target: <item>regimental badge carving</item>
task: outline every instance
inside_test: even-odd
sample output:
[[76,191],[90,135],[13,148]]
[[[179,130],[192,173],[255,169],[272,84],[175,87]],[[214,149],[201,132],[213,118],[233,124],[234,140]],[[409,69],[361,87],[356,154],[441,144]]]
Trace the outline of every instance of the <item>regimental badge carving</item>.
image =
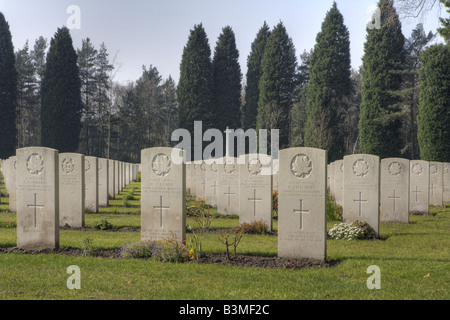
[[412,167],[412,172],[416,175],[421,175],[423,172],[423,166],[419,163],[415,163]]
[[433,164],[431,164],[430,167],[430,174],[434,175],[435,174],[438,172],[438,168],[437,165]]
[[358,159],[360,160],[355,161],[353,165],[353,172],[356,176],[361,177],[363,177],[367,175],[369,171],[369,166],[367,162],[363,159]]
[[86,172],[90,170],[90,164],[89,160],[85,159],[85,170]]
[[311,159],[306,155],[302,154],[298,154],[292,159],[291,164],[291,171],[294,176],[300,179],[304,179],[310,176],[311,173],[313,169],[313,165]]
[[100,172],[103,168],[102,162],[99,161],[98,164],[98,169]]
[[224,169],[225,173],[230,174],[234,173],[236,169],[236,167],[234,163],[225,163],[224,165]]
[[402,170],[402,166],[397,162],[393,162],[389,165],[388,169],[389,173],[394,176],[398,176],[401,172]]
[[170,158],[165,154],[161,153],[156,155],[153,159],[152,164],[152,169],[153,171],[157,176],[164,177],[168,175],[171,169],[171,165],[172,165]]
[[206,164],[207,163],[203,162],[202,163],[200,166],[201,171],[206,171]]
[[75,165],[72,159],[71,158],[67,158],[63,160],[61,165],[63,173],[70,174],[74,171]]
[[444,165],[443,173],[444,172],[446,175],[449,171],[448,165]]
[[217,164],[216,162],[212,162],[214,163],[210,164],[210,170],[213,172],[217,172],[218,170]]
[[250,174],[254,175],[258,175],[261,173],[262,169],[262,165],[259,159],[253,158],[248,161],[248,170]]
[[29,173],[36,176],[41,174],[44,168],[44,161],[42,157],[38,154],[36,153],[32,153],[28,158],[26,162],[27,169]]

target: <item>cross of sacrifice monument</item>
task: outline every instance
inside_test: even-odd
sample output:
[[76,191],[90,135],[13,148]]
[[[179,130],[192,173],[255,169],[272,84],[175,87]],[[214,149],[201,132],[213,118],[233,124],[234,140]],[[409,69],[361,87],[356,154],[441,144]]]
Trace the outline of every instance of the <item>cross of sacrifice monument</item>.
[[401,197],[396,196],[396,189],[394,189],[394,193],[393,196],[389,196],[388,198],[393,200],[393,210],[395,213],[396,209],[396,199],[400,199]]
[[310,211],[306,209],[303,209],[303,200],[301,199],[299,199],[300,207],[299,209],[294,209],[293,212],[295,213],[299,213],[300,217],[299,229],[302,230],[303,230],[303,214],[306,213],[310,214]]
[[32,208],[34,208],[34,228],[38,227],[37,226],[37,208],[44,208],[44,205],[38,205],[37,202],[37,195],[38,194],[34,193],[34,204],[30,205],[27,205],[27,207]]
[[162,221],[163,209],[170,209],[170,207],[168,206],[163,206],[163,196],[160,196],[160,205],[158,206],[153,206],[154,209],[159,209],[160,211],[160,226],[162,229]]
[[254,193],[253,198],[248,198],[249,201],[253,201],[254,216],[256,217],[256,201],[261,201],[264,199],[260,198],[256,198],[256,189],[254,189]]
[[369,200],[362,200],[362,192],[359,192],[359,199],[353,200],[355,202],[359,202],[359,215],[361,218],[362,214],[362,202],[366,202]]

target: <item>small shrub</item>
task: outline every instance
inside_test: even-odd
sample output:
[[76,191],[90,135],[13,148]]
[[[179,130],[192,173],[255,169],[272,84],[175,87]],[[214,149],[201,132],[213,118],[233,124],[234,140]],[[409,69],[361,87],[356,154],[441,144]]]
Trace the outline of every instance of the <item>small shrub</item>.
[[127,200],[134,200],[134,192],[130,192],[126,193],[126,194],[122,196],[122,198],[124,201]]
[[374,230],[365,222],[357,221],[350,224],[348,223],[341,223],[336,225],[331,229],[329,230],[328,234],[330,239],[343,240],[369,239],[374,238],[375,234]]
[[102,230],[108,230],[113,228],[113,225],[105,219],[98,221],[96,221],[93,225],[93,226],[95,229]]
[[125,244],[120,250],[120,257],[124,259],[149,259],[162,262],[183,262],[189,259],[189,253],[184,245],[180,245],[176,239],[167,239],[169,240],[155,241],[150,241],[139,243]]
[[326,208],[327,220],[332,221],[341,221],[343,216],[343,211],[342,206],[338,205],[335,201],[334,197],[332,196],[330,192],[327,192],[326,204]]
[[242,223],[238,228],[237,226],[236,231],[241,232],[248,234],[268,234],[269,232],[269,228],[267,224],[262,221],[253,221],[255,222],[247,223]]
[[272,198],[273,198],[272,210],[272,214],[273,218],[277,220],[278,218],[278,192],[277,190],[273,190]]
[[7,221],[5,222],[1,222],[0,224],[0,228],[15,228],[17,227],[17,223],[13,221]]
[[82,241],[82,245],[81,247],[82,251],[82,255],[83,257],[92,256],[96,256],[98,251],[98,249],[93,246],[93,242],[91,238],[87,238]]
[[202,245],[201,240],[193,231],[188,244],[187,247],[189,250],[188,252],[191,259],[196,260],[198,260],[200,256],[202,253]]
[[238,246],[239,245],[243,235],[243,233],[244,232],[235,230],[234,232],[227,232],[229,231],[220,232],[218,235],[218,239],[221,243],[225,245],[227,258],[229,260],[231,260],[229,249],[232,245],[234,249],[234,256],[236,256],[237,245]]
[[141,172],[139,171],[136,178],[136,182],[141,182]]

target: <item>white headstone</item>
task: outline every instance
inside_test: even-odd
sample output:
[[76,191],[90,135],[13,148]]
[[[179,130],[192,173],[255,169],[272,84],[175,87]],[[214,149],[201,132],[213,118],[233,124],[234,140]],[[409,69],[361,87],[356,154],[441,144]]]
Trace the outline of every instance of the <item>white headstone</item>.
[[443,174],[443,202],[446,203],[450,203],[450,163],[444,163]]
[[394,158],[381,159],[380,172],[381,181],[380,200],[380,222],[392,222],[409,223],[409,214],[410,176],[410,162],[408,159]]
[[83,154],[69,153],[61,153],[59,156],[59,196],[61,200],[59,204],[59,210],[60,214],[59,225],[62,226],[68,225],[72,227],[83,227],[85,224],[85,186],[84,182],[85,168],[85,158]]
[[338,160],[334,162],[333,169],[334,174],[333,175],[334,180],[333,185],[334,194],[335,200],[338,205],[343,206],[344,202],[344,165],[343,160]]
[[429,210],[429,183],[430,179],[429,170],[429,162],[420,160],[411,160],[410,163],[410,213],[428,214]]
[[59,248],[59,188],[58,151],[52,149],[37,147],[30,147],[17,150],[17,247],[29,249],[42,248]]
[[216,161],[212,161],[212,163],[205,163],[206,170],[205,175],[205,185],[206,203],[212,206],[217,206],[218,181],[218,170],[220,165]]
[[[182,161],[179,165],[172,157],[172,148],[167,148],[162,147],[146,149],[141,151],[142,170],[141,191],[142,196],[141,205],[141,240],[159,240],[176,237],[177,241],[185,241],[186,221],[185,192],[185,165]],[[184,154],[182,150],[176,150],[180,158],[184,160]]]
[[108,183],[108,197],[111,199],[113,199],[115,195],[115,186],[116,188],[115,179],[115,161],[109,159],[108,162],[108,176],[109,174]]
[[98,157],[86,156],[85,159],[85,209],[91,212],[98,213],[98,203],[99,205],[98,197],[99,194],[98,189]]
[[430,162],[430,178],[429,203],[430,205],[441,206],[443,205],[443,163],[439,162]]
[[237,162],[237,158],[229,157],[231,158],[224,158],[223,163],[218,166],[218,187],[217,210],[220,214],[227,215],[239,215],[240,210],[239,205],[239,166]]
[[350,222],[359,221],[368,223],[374,229],[376,238],[379,234],[379,223],[380,219],[379,215],[380,195],[380,160],[378,156],[363,154],[344,156],[344,197],[343,216],[344,222]]
[[327,175],[326,171],[327,157],[327,151],[311,148],[292,148],[279,151],[280,157],[278,212],[278,256],[289,258],[308,258],[322,260],[326,260],[326,185]]
[[98,202],[99,206],[105,207],[108,206],[108,200],[109,174],[109,164],[108,159],[100,158],[98,158]]

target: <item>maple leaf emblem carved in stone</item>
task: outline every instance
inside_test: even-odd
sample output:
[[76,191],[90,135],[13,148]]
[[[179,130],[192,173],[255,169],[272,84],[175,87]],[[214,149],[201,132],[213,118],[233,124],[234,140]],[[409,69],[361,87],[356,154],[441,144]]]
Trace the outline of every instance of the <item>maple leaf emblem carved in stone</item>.
[[402,169],[401,165],[397,162],[393,162],[389,165],[388,170],[391,175],[398,176],[401,172]]
[[421,164],[419,163],[415,163],[412,167],[412,172],[417,175],[418,175],[422,174],[423,170],[423,168]]
[[232,174],[235,170],[236,168],[234,163],[228,163],[224,164],[224,171],[229,174]]
[[355,162],[353,165],[353,171],[356,176],[360,177],[364,177],[369,171],[369,166],[367,162],[363,159],[360,159],[356,161]]
[[167,176],[171,169],[171,161],[169,157],[167,155],[163,154],[159,154],[154,157],[154,158],[152,162],[152,169],[155,174],[161,177]]
[[292,159],[291,164],[291,171],[296,178],[304,179],[308,177],[311,174],[312,170],[312,162],[309,157],[303,154],[299,154]]
[[67,158],[62,161],[62,169],[64,173],[69,174],[73,172],[74,171],[75,165],[72,159],[71,158]]
[[35,153],[36,154],[31,154],[28,158],[26,164],[28,172],[33,175],[38,175],[43,171],[44,167],[44,162],[41,156],[40,155]]
[[257,175],[261,173],[262,169],[262,165],[260,161],[257,159],[250,159],[248,163],[248,169],[249,173],[253,175]]
[[433,175],[437,173],[438,172],[438,168],[435,164],[431,164],[430,167],[430,174],[434,174]]
[[85,170],[86,172],[90,170],[90,164],[89,160],[85,159]]

